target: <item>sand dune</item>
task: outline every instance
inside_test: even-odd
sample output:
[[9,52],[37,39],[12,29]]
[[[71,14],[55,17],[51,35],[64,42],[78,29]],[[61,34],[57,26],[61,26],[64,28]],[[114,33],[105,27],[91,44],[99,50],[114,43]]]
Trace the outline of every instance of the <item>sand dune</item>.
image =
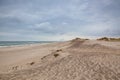
[[18,47],[4,48],[0,48],[0,80],[120,80],[120,42],[110,42],[104,41],[90,40],[80,39],[78,38],[70,41],[54,43],[41,45],[37,44],[38,45],[24,46]]

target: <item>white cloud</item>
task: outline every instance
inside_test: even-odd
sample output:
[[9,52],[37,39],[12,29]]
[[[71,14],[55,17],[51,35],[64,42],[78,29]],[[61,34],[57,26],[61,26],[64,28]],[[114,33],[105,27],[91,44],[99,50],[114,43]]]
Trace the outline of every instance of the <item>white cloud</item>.
[[51,24],[48,22],[42,22],[44,23],[34,24],[36,25],[33,27],[38,28],[49,27],[47,26],[51,27]]

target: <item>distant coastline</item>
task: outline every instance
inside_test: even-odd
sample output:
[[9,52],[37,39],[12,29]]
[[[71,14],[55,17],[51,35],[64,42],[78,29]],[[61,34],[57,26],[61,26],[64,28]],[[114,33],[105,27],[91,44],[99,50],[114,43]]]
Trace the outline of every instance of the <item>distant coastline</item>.
[[49,43],[58,42],[56,41],[0,41],[0,47],[6,47],[19,46],[27,45],[38,44]]

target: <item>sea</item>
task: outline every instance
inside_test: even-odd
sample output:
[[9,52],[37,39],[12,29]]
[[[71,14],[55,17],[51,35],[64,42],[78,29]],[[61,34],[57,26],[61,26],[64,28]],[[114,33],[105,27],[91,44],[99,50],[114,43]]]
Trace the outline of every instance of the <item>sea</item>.
[[48,43],[52,43],[57,41],[0,41],[0,47],[4,47],[15,46],[27,45],[36,44]]

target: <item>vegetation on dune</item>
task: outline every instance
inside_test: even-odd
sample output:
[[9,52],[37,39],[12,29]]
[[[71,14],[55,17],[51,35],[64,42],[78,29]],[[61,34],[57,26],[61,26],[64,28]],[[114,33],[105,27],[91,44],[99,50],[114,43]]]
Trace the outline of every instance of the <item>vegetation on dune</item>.
[[96,40],[98,40],[109,41],[120,41],[120,38],[113,38],[103,37]]

